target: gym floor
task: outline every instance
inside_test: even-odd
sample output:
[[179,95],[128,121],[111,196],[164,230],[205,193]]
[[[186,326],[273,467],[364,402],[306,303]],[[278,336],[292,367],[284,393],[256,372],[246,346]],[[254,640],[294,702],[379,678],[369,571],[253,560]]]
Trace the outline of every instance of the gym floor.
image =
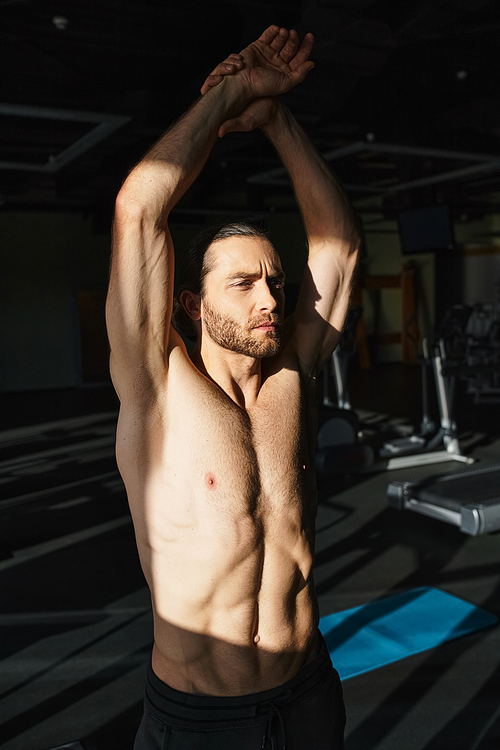
[[[0,745],[3,750],[46,750],[64,745],[75,750],[129,750],[141,715],[144,669],[151,647],[151,623],[148,595],[139,566],[125,494],[115,465],[113,445],[117,403],[111,388],[1,395],[0,469],[1,601],[0,628]],[[434,586],[500,614],[500,534],[468,537],[450,525],[408,512],[399,513],[386,505],[387,482],[454,470],[458,465],[447,463],[438,466],[338,478],[320,487],[317,533],[316,580],[322,615],[366,603],[382,596],[420,586]],[[343,682],[348,717],[346,750],[497,750],[500,746],[500,628],[496,626]],[[420,372],[416,366],[380,365],[372,371],[352,375],[351,401],[368,424],[420,423]],[[458,400],[457,419],[464,450],[482,461],[500,460],[499,406],[474,406],[461,390]]]

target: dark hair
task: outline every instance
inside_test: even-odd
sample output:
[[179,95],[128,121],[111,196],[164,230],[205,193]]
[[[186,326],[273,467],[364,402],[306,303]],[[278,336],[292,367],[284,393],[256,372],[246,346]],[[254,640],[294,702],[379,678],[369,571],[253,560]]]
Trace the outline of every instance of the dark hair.
[[187,314],[180,301],[180,296],[183,291],[188,290],[203,297],[204,291],[204,281],[208,273],[214,267],[206,257],[207,251],[211,245],[218,241],[231,237],[241,236],[262,238],[269,241],[268,233],[264,228],[244,222],[236,222],[232,224],[211,226],[199,232],[189,243],[187,252],[181,264],[179,287],[173,303],[172,324],[180,334],[191,340],[196,341],[197,337],[196,330],[193,322]]

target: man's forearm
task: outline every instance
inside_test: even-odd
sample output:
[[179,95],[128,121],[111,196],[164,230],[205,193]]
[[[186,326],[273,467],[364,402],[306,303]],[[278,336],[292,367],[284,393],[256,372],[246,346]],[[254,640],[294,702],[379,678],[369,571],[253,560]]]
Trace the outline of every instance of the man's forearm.
[[247,104],[250,98],[244,87],[237,80],[229,78],[197,101],[164,135],[130,173],[121,191],[122,203],[127,204],[132,202],[137,210],[144,212],[158,222],[166,216],[195,179],[204,165],[217,137],[217,132],[222,122],[237,115]]
[[336,241],[348,254],[358,249],[360,239],[355,215],[349,200],[340,184],[322,157],[287,108],[277,102],[275,114],[271,122],[262,128],[275,147],[291,179],[296,197],[304,222],[311,252],[321,247],[324,242]]

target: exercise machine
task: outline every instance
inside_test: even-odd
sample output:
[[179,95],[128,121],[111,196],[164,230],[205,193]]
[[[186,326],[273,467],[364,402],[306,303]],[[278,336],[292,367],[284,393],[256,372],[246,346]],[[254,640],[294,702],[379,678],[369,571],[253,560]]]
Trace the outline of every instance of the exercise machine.
[[373,464],[375,456],[373,448],[368,444],[360,441],[359,419],[353,411],[327,405],[320,408],[319,413],[318,429],[315,462],[316,469],[320,478],[356,473],[368,470]]
[[463,375],[467,381],[467,392],[474,395],[474,404],[490,403],[495,404],[500,404],[500,300],[475,303],[468,320],[465,331],[466,337],[465,366],[470,369],[464,371]]
[[[338,474],[342,467],[337,457],[341,449],[337,446],[347,444],[347,429],[351,430],[350,446],[357,446],[350,452],[351,462],[347,465],[353,468],[356,464],[355,453],[359,455],[357,471],[374,471],[393,470],[423,465],[454,461],[467,464],[474,460],[463,454],[460,447],[454,413],[455,382],[457,374],[453,371],[447,372],[443,366],[444,350],[437,345],[430,356],[426,340],[423,341],[422,376],[422,418],[419,433],[412,434],[413,428],[405,428],[403,436],[384,441],[378,453],[367,443],[360,440],[361,430],[359,419],[352,409],[347,386],[348,363],[353,351],[353,332],[358,316],[351,311],[351,317],[333,354],[330,365],[323,371],[323,409],[330,409],[330,417],[321,421],[318,439],[317,469],[322,473],[328,473],[328,463],[332,463],[332,471]],[[433,373],[439,412],[439,426],[430,418],[429,399],[429,372]],[[331,370],[337,398],[337,407],[329,397],[329,370]],[[344,423],[349,423],[349,429]]]
[[[500,530],[500,462],[480,464],[450,473],[409,481],[392,481],[387,488],[388,504],[399,510],[410,510],[458,526],[463,533],[474,535],[489,533]],[[462,305],[454,306],[445,317],[445,329],[436,343],[436,360],[441,379],[463,377],[467,382],[467,392],[474,395],[474,403],[497,403],[500,395],[500,343],[499,304],[479,303],[472,308]]]
[[462,532],[473,536],[500,530],[500,462],[484,464],[478,464],[454,472],[411,481],[393,481],[388,485],[387,496],[390,505],[399,510],[409,510],[458,526]]
[[[428,349],[428,341],[423,339],[423,356],[421,361],[422,375],[422,419],[419,433],[385,442],[380,452],[380,469],[392,470],[430,464],[452,461],[470,464],[473,460],[463,454],[459,443],[457,427],[454,415],[454,403],[456,375],[443,370],[443,351],[438,345],[430,355]],[[434,423],[429,414],[428,379],[428,370],[432,371],[436,392],[439,415],[439,427]]]

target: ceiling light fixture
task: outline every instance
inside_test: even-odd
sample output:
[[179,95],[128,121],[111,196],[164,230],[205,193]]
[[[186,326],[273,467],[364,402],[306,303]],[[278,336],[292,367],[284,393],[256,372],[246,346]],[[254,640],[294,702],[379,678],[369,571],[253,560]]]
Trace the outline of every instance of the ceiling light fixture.
[[60,31],[65,31],[68,25],[69,25],[69,21],[66,17],[55,15],[57,16],[53,16],[52,21],[53,25]]

